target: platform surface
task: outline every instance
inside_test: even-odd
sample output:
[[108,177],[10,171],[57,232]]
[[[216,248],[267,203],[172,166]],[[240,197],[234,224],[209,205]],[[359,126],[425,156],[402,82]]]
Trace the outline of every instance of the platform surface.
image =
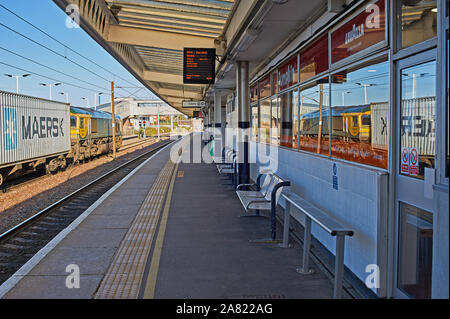
[[[142,263],[139,288],[132,294],[114,294],[112,298],[332,298],[333,283],[312,261],[310,266],[316,270],[313,275],[301,275],[296,272],[301,263],[301,247],[293,241],[293,248],[284,249],[275,244],[252,243],[251,240],[270,237],[270,219],[266,217],[253,218],[240,216],[246,214],[235,193],[229,189],[220,178],[214,165],[203,163],[181,163],[168,165],[171,146],[158,154],[118,188],[60,242],[7,293],[3,298],[105,298],[109,289],[122,290],[131,284],[126,282],[133,276],[120,274],[121,264],[126,266],[132,263]],[[137,216],[148,209],[154,209],[158,227],[150,227],[140,220],[138,229],[148,229],[146,237],[148,248],[145,255],[120,263],[118,254],[133,254],[136,249],[129,248],[130,229],[136,228]],[[80,272],[80,287],[69,289],[66,285],[67,276],[66,267],[71,264],[79,265]],[[150,208],[144,205],[149,199],[149,193],[155,193],[156,182],[164,192],[161,206]],[[114,287],[111,272],[115,278],[122,276],[119,287]],[[277,234],[282,236],[281,228]]]

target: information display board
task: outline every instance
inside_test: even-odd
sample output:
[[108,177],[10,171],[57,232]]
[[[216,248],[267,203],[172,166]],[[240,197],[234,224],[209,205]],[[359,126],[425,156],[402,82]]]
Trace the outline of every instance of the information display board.
[[215,49],[197,48],[184,48],[184,53],[183,82],[185,84],[214,84],[215,76],[215,61],[216,51]]

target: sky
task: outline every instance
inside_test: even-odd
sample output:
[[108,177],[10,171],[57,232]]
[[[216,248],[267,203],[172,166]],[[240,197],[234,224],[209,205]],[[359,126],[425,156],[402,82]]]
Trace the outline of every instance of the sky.
[[[28,73],[36,73],[24,78],[19,78],[19,94],[49,99],[49,86],[43,86],[39,83],[52,84],[60,82],[65,83],[52,88],[52,99],[57,101],[66,102],[67,95],[71,105],[94,107],[94,99],[98,105],[97,93],[102,92],[101,104],[111,102],[111,81],[115,81],[115,86],[121,86],[125,89],[117,88],[115,92],[116,97],[127,97],[132,94],[138,98],[156,98],[153,94],[148,90],[86,33],[80,28],[67,28],[66,23],[67,15],[52,0],[0,0],[0,91],[16,92],[16,79],[5,76],[4,74],[21,75]],[[8,9],[47,33],[73,50],[83,55],[102,67],[101,68],[76,54],[37,30],[9,12],[4,8]],[[14,32],[20,33],[37,42],[35,43]],[[56,52],[56,54],[44,48],[40,44]],[[26,59],[31,59],[41,64],[39,65]],[[42,65],[47,66],[55,70],[50,70]],[[68,60],[72,60],[81,66],[75,64]]]

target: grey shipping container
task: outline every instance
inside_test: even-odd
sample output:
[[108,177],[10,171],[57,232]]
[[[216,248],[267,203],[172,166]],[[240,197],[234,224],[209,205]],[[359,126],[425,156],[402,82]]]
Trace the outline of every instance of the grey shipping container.
[[[401,128],[401,147],[417,147],[421,156],[434,156],[435,152],[435,97],[419,97],[421,98],[408,99],[402,100]],[[386,101],[381,103],[371,103],[371,138],[372,146],[376,148],[387,149],[389,144],[389,136],[388,132],[389,122],[389,106]]]
[[68,105],[63,103],[32,97],[0,91],[0,168],[28,162],[43,158],[55,156],[69,152],[71,147],[70,136],[70,110]]

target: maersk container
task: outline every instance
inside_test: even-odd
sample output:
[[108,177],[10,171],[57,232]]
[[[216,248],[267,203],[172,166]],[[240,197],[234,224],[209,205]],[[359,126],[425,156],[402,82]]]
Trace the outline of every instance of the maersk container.
[[2,168],[68,153],[71,147],[70,136],[70,113],[69,106],[63,103],[32,97],[0,91],[0,168]]

